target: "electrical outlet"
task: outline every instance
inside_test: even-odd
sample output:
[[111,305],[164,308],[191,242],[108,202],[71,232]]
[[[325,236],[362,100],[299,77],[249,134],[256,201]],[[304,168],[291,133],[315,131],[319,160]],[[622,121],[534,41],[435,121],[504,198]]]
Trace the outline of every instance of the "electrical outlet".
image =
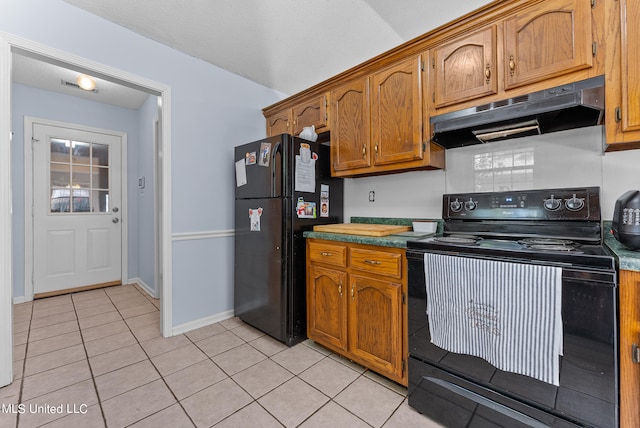
[[371,190],[373,191],[369,191],[369,195],[368,198],[369,202],[375,202],[375,191]]

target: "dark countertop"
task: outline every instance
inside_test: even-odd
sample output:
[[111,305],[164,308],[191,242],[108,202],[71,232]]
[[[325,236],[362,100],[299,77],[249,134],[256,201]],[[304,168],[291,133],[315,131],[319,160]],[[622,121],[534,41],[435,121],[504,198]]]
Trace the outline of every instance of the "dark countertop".
[[605,245],[609,248],[616,258],[618,266],[620,270],[640,271],[640,250],[631,250],[616,240],[611,232],[611,221],[603,221],[603,240]]
[[[345,234],[307,231],[302,234],[306,238],[321,239],[351,243],[380,246],[384,247],[407,248],[407,241],[429,236],[429,234],[415,236],[393,235],[379,237]],[[372,217],[351,217],[351,223],[381,224],[394,225],[412,225],[413,220],[431,220],[438,221],[436,233],[442,233],[442,229],[443,225],[441,219],[390,218]]]

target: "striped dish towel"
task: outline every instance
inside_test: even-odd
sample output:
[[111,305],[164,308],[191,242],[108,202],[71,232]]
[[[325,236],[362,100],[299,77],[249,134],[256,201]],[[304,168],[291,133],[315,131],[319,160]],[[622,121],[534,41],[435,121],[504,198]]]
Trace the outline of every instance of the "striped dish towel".
[[541,266],[426,253],[424,259],[427,300],[427,312],[432,343],[450,352],[473,355],[485,359],[500,370],[518,373],[558,386],[559,382],[559,357],[562,353],[561,285],[562,279],[562,269],[557,267]]

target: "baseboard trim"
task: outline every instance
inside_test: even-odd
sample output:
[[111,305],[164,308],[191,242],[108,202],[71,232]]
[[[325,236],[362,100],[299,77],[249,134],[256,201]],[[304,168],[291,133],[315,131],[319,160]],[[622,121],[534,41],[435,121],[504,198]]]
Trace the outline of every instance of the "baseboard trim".
[[135,283],[141,287],[147,294],[153,298],[158,298],[154,289],[147,284],[141,279],[136,277],[137,278],[130,278],[127,283]]
[[19,304],[27,302],[25,296],[20,296],[16,297],[13,297],[12,302],[13,300],[13,304]]
[[199,319],[192,321],[173,327],[172,331],[172,335],[178,335],[192,330],[210,325],[233,317],[234,315],[234,310],[230,310],[221,313]]

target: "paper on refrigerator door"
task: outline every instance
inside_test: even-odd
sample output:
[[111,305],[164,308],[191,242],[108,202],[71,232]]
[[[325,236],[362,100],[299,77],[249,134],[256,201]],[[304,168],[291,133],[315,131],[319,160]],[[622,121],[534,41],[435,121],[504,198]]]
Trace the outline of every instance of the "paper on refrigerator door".
[[235,162],[236,185],[238,187],[240,187],[247,184],[246,169],[245,163],[245,159],[242,159]]
[[321,184],[320,204],[321,206],[320,217],[329,217],[329,185],[325,184]]
[[300,143],[300,154],[295,156],[295,191],[304,192],[315,193],[315,165],[317,157],[315,153],[311,154],[310,145],[306,143]]

